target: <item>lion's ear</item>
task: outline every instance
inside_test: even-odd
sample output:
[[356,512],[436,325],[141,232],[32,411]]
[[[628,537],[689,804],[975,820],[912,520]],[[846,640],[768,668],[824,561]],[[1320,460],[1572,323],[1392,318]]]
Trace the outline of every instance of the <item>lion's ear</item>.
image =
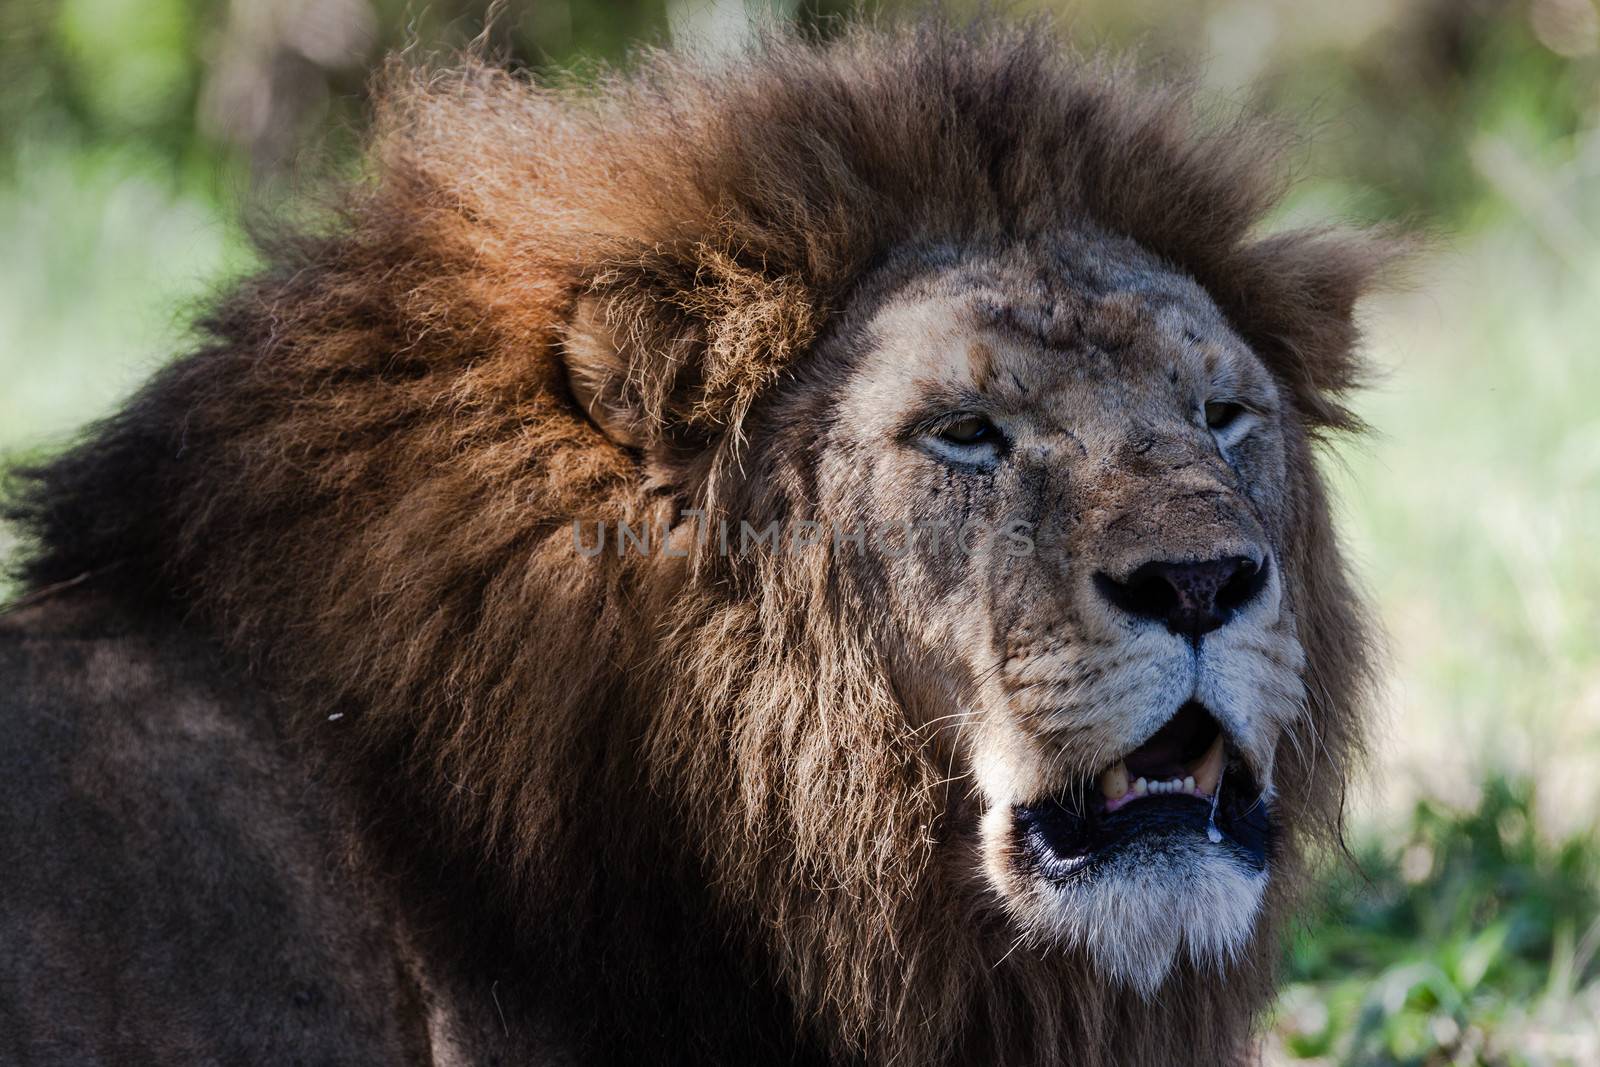
[[625,342],[607,323],[598,300],[585,297],[579,301],[570,320],[563,346],[567,383],[578,408],[608,439],[625,448],[644,448],[649,436],[645,430],[645,415],[629,385],[630,361],[623,347]]
[[675,452],[688,452],[730,432],[737,438],[744,418],[755,399],[814,337],[820,317],[808,289],[794,276],[771,277],[700,245],[675,258],[657,248],[610,264],[595,276],[570,315],[564,346],[568,382],[577,405],[610,439],[625,447],[646,449],[666,444]]
[[1422,247],[1415,237],[1382,230],[1355,232],[1315,230],[1286,232],[1264,238],[1238,251],[1232,264],[1232,277],[1218,287],[1231,320],[1291,393],[1299,411],[1312,425],[1332,429],[1358,429],[1361,421],[1345,404],[1345,397],[1365,379],[1365,366],[1359,350],[1359,327],[1355,311],[1360,298],[1395,281]]

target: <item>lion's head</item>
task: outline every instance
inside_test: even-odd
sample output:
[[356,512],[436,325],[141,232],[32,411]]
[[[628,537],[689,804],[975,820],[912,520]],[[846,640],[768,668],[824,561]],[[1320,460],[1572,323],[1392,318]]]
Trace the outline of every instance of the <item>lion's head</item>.
[[1072,57],[1045,30],[930,26],[852,33],[826,46],[773,38],[739,61],[655,57],[598,89],[553,91],[484,69],[390,76],[369,185],[331,234],[274,245],[272,265],[222,305],[205,349],[163,375],[91,444],[39,475],[29,516],[45,547],[32,564],[36,583],[101,568],[132,593],[192,607],[306,703],[308,730],[375,797],[373,822],[397,855],[415,838],[486,869],[495,897],[547,924],[549,896],[609,893],[607,937],[629,941],[615,894],[683,892],[679,923],[715,924],[755,981],[776,988],[809,1041],[878,1062],[1221,1055],[1235,1051],[1270,984],[1275,930],[1314,834],[1332,830],[1357,738],[1363,631],[1332,537],[1312,440],[1353,423],[1338,398],[1357,375],[1351,307],[1387,252],[1361,235],[1253,232],[1278,195],[1270,137],[1258,124],[1197,119],[1186,87],[1148,87],[1120,66]]
[[910,723],[938,732],[950,771],[971,778],[970,816],[990,888],[1031,944],[1084,948],[1107,976],[1152,993],[1182,951],[1202,970],[1220,970],[1248,940],[1270,870],[1274,753],[1307,708],[1293,588],[1282,577],[1290,517],[1284,399],[1269,373],[1199,285],[1134,245],[1088,228],[996,254],[907,256],[898,279],[838,335],[819,345],[812,390],[796,389],[775,404],[782,454],[808,458],[796,475],[812,483],[811,507],[853,529],[913,531],[858,557],[848,549],[832,562],[876,610],[867,629]]

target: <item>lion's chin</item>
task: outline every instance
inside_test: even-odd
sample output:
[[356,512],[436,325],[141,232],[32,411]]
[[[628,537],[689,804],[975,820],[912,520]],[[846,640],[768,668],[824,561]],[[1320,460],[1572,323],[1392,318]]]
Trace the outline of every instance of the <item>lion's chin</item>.
[[1080,948],[1101,972],[1149,997],[1162,985],[1184,951],[1196,970],[1218,970],[1237,956],[1251,938],[1268,877],[1265,868],[1254,869],[1230,850],[1217,848],[1204,838],[1174,836],[1135,843],[1103,861],[1093,877],[1066,882],[1035,880],[1033,922],[1043,924],[1053,942]]
[[1079,949],[1108,979],[1125,984],[1147,998],[1159,990],[1184,952],[1196,971],[1219,971],[1238,956],[1252,937],[1269,871],[1231,841],[1213,842],[1205,834],[1183,825],[1147,830],[1060,877],[1043,871],[1028,855],[1031,846],[1017,835],[1011,815],[1004,817],[1010,846],[991,851],[988,866],[1007,906],[1029,935],[1029,942]]

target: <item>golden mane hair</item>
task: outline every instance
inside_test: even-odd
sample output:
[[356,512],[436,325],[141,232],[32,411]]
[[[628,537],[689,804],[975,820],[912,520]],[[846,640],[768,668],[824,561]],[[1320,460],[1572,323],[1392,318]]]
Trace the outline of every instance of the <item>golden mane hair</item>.
[[[1337,555],[1311,445],[1317,432],[1355,425],[1340,396],[1359,378],[1352,307],[1389,255],[1384,240],[1329,232],[1257,233],[1282,192],[1281,137],[1258,121],[1203,114],[1192,85],[1148,85],[1125,64],[1074,55],[1044,25],[855,27],[825,44],[775,32],[737,59],[652,54],[592,84],[551,87],[471,61],[447,70],[392,66],[382,82],[367,174],[322,232],[268,240],[261,269],[228,292],[201,324],[203,340],[65,456],[20,475],[10,509],[32,540],[22,573],[29,589],[78,578],[214,636],[285,703],[312,755],[361,805],[365,849],[407,894],[568,971],[575,989],[636,1007],[599,1041],[616,1050],[674,1047],[687,1059],[737,1048],[892,1063],[1204,1062],[1235,1058],[1271,988],[1276,932],[1309,836],[1335,827],[1357,731],[1366,633]],[[766,479],[759,412],[875,266],[905,247],[986,248],[1089,227],[1129,237],[1202,285],[1292,398],[1293,567],[1300,580],[1315,742],[1282,752],[1286,860],[1270,889],[1268,933],[1224,981],[1189,971],[1149,1002],[1112,988],[1071,958],[1011,947],[1002,919],[977,907],[969,870],[936,870],[954,786],[902,715],[858,620],[869,595],[834,585],[820,560],[768,556],[666,568],[615,552],[580,559],[571,548],[573,520],[657,520],[680,507],[772,516],[800,506],[798,486]],[[588,420],[569,392],[563,346],[580,303],[617,339],[607,399],[630,418],[635,447],[622,447]],[[786,1020],[779,1039],[725,1008]]]

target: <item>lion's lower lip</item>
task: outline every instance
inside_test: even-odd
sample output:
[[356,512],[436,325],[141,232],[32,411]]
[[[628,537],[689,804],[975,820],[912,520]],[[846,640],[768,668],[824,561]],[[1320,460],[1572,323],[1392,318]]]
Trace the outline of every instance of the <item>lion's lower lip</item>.
[[1219,839],[1213,843],[1206,836],[1212,821],[1211,804],[1191,796],[1163,796],[1117,812],[1079,812],[1056,800],[1015,809],[1015,819],[1024,845],[1020,861],[1048,880],[1066,880],[1089,875],[1098,863],[1125,849],[1144,843],[1158,850],[1161,840],[1193,835],[1226,850],[1238,861],[1254,870],[1266,869],[1272,828],[1268,804],[1258,795],[1245,804],[1226,790],[1214,816]]

